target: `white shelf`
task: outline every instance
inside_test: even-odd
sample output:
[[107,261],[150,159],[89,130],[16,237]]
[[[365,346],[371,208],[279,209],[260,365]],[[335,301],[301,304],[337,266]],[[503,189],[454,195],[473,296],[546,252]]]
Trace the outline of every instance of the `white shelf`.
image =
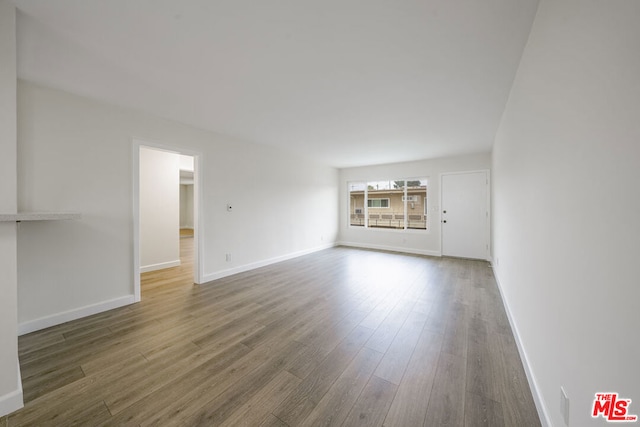
[[77,220],[81,219],[81,213],[63,212],[20,212],[22,213],[10,214],[0,214],[0,222],[8,222],[31,221],[40,221],[63,220]]

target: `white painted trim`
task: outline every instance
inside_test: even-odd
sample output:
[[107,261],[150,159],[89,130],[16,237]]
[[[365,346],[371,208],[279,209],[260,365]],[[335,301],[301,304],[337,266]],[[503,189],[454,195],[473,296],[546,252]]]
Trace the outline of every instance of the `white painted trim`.
[[[478,169],[480,170],[475,170],[452,172],[444,172],[439,174],[439,204],[440,210],[439,214],[441,219],[440,224],[440,249],[442,253],[444,235],[442,224],[442,216],[443,206],[442,202],[443,192],[443,176],[448,175],[456,175],[472,173],[478,173],[482,172],[486,174],[487,186],[487,214],[486,239],[487,250],[485,260],[491,262],[492,245],[491,244],[491,226],[492,222],[491,211],[491,194],[492,194],[490,169]],[[428,220],[431,215],[427,215]]]
[[18,359],[16,356],[16,361],[17,367],[16,371],[17,373],[17,384],[15,390],[0,397],[0,417],[11,413],[17,410],[22,408],[24,405],[23,394],[23,390],[21,380],[20,368]]
[[184,152],[194,157],[194,187],[193,192],[194,196],[193,217],[194,241],[194,253],[193,280],[195,284],[202,284],[204,275],[204,221],[199,220],[204,217],[203,206],[205,205],[202,203],[203,197],[202,173],[203,157],[201,153]]
[[144,266],[140,266],[140,273],[143,273],[162,269],[176,267],[181,265],[180,259],[176,260],[160,263]]
[[442,252],[437,251],[416,249],[383,245],[371,244],[356,242],[344,242],[342,241],[337,243],[340,246],[344,246],[367,249],[371,249],[388,251],[420,255],[440,257]]
[[135,295],[129,295],[93,304],[33,320],[18,324],[18,335],[22,335],[77,319],[106,311],[135,303]]
[[499,291],[512,331],[525,372],[541,423],[543,427],[550,427],[553,425],[547,409],[544,403],[544,401],[524,347],[514,318],[512,314],[504,294],[495,266],[492,261],[491,264]]
[[133,242],[133,282],[134,286],[133,290],[135,303],[141,301],[140,263],[140,202],[140,148],[142,144],[134,139],[132,146],[132,181],[133,185],[132,192],[132,208],[133,222],[132,226],[133,234],[132,238]]
[[[380,231],[391,232],[410,232],[429,233],[431,228],[431,215],[428,214],[428,208],[430,197],[425,195],[424,215],[426,216],[426,230],[408,229],[408,220],[407,203],[406,199],[408,192],[408,188],[405,184],[402,199],[404,210],[404,224],[403,229],[388,229],[369,226],[369,211],[368,200],[383,199],[389,200],[389,204],[388,208],[390,208],[390,198],[379,198],[369,199],[368,192],[368,183],[372,181],[395,181],[402,180],[404,181],[427,180],[427,192],[430,185],[430,175],[426,175],[419,177],[404,178],[394,179],[378,179],[352,180],[346,181],[347,190],[346,215],[348,229],[356,229]],[[361,226],[357,226],[351,225],[351,190],[349,185],[353,183],[360,183],[364,184],[364,193],[363,208],[365,220],[365,225]],[[373,209],[386,209],[377,207]]]
[[281,256],[268,259],[220,271],[203,275],[204,283],[251,270],[288,260],[337,246],[335,243],[331,243],[305,250],[295,252]]

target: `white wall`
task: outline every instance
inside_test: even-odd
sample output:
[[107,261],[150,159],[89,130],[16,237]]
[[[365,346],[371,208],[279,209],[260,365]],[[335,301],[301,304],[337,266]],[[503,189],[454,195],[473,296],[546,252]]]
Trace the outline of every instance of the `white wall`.
[[[201,225],[203,230],[201,270],[206,281],[261,264],[308,252],[335,242],[338,228],[337,170],[278,150],[238,141],[181,124],[20,81],[18,86],[19,124],[19,204],[22,209],[77,211],[83,214],[82,220],[44,224],[22,224],[19,237],[19,321],[24,325],[41,325],[61,319],[61,315],[84,314],[93,309],[130,302],[133,295],[133,232],[132,217],[133,137],[185,151],[200,153],[202,185]],[[226,212],[226,203],[234,203],[234,212]],[[226,262],[225,253],[232,253],[232,262]]]
[[180,247],[179,238],[180,216],[180,154],[144,147],[140,147],[140,182],[140,267],[141,273],[180,265]]
[[180,185],[180,228],[194,229],[194,185]]
[[570,399],[570,426],[606,425],[602,418],[593,421],[590,415],[595,392],[618,392],[622,397],[632,399],[631,414],[640,415],[640,310],[640,285],[638,263],[640,252],[640,23],[640,2],[630,0],[594,1],[542,0],[495,143],[493,155],[494,264],[501,287],[549,420],[556,426],[564,426],[559,406],[560,386],[564,387]]
[[[340,243],[347,245],[383,249],[437,256],[441,254],[440,189],[440,173],[490,169],[491,158],[489,153],[470,155],[373,166],[340,169]],[[349,226],[349,196],[347,183],[351,181],[387,180],[428,177],[427,199],[428,219],[428,232],[367,229]]]
[[[0,417],[22,406],[22,388],[18,369],[17,336],[17,252],[16,223],[0,223]],[[9,0],[0,0],[0,213],[17,213],[16,191],[16,47],[15,7]]]

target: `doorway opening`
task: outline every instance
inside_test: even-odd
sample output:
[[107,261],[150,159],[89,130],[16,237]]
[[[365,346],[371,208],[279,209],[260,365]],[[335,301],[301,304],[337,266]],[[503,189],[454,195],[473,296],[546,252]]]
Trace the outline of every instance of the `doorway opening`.
[[141,301],[144,292],[173,285],[198,284],[202,275],[200,269],[201,240],[199,222],[200,193],[199,174],[200,154],[179,149],[165,147],[143,141],[134,141],[134,189],[133,193],[134,223],[133,244],[134,248],[134,291],[135,301]]

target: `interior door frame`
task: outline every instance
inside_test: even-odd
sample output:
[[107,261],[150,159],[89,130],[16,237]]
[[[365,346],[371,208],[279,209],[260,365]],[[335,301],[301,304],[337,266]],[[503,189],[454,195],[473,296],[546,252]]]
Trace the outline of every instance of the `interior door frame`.
[[195,151],[159,143],[145,139],[133,137],[132,141],[133,197],[133,234],[132,238],[133,250],[133,267],[134,301],[141,302],[140,262],[140,148],[145,147],[157,150],[171,152],[177,154],[190,156],[194,157],[194,204],[193,208],[194,216],[194,253],[193,280],[195,284],[201,284],[204,275],[202,258],[203,254],[203,229],[200,218],[204,218],[202,210],[202,187],[201,183],[202,169],[202,153]]
[[485,173],[487,185],[486,208],[487,206],[487,218],[485,230],[485,237],[487,244],[487,250],[485,260],[491,261],[492,246],[491,243],[491,224],[492,220],[491,207],[491,178],[490,169],[476,169],[478,170],[473,170],[439,173],[439,187],[440,221],[440,250],[441,256],[444,256],[443,252],[444,244],[444,232],[442,219],[443,203],[443,177],[449,175],[457,175],[475,173]]

